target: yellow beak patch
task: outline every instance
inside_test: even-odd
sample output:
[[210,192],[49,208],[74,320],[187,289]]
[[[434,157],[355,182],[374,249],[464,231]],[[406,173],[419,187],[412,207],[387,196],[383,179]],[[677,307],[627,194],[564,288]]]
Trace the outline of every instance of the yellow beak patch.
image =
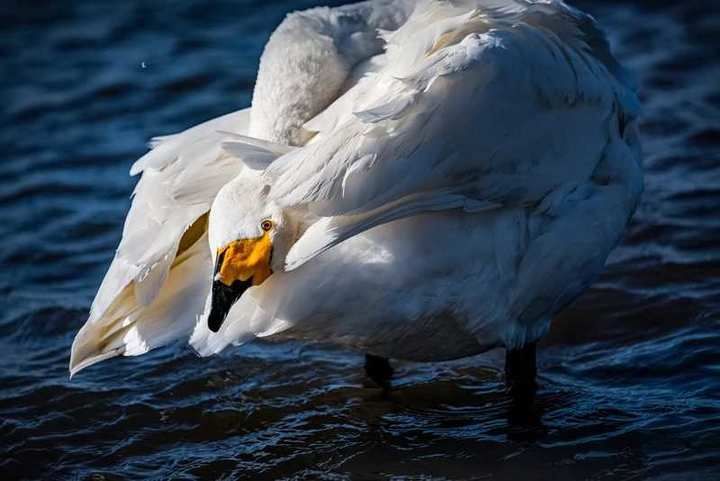
[[251,239],[245,239],[234,241],[222,248],[218,249],[217,255],[221,260],[221,264],[215,278],[229,287],[237,280],[244,281],[252,279],[252,285],[258,285],[265,281],[272,273],[270,266],[270,261],[272,250],[272,243],[267,232],[263,236]]

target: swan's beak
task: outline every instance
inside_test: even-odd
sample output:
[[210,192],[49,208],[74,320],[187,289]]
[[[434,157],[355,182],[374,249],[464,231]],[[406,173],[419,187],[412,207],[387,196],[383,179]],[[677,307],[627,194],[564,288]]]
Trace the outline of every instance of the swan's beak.
[[270,265],[272,250],[272,243],[269,236],[266,232],[262,237],[234,241],[223,247],[218,249],[211,294],[211,309],[208,318],[208,326],[211,331],[216,332],[220,329],[231,307],[249,287],[259,285],[267,279],[272,273]]

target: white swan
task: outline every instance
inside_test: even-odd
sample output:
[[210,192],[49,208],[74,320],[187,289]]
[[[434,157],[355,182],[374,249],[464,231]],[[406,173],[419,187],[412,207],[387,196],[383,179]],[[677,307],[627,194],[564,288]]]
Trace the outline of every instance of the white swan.
[[600,272],[611,249],[618,243],[642,191],[642,175],[635,117],[638,106],[634,89],[593,19],[559,1],[469,0],[459,1],[375,1],[334,9],[321,8],[292,14],[276,29],[264,51],[251,107],[154,142],[154,148],[133,166],[132,173],[142,173],[117,254],[94,301],[90,317],[75,339],[70,364],[71,374],[114,355],[135,355],[184,336],[202,356],[216,353],[230,344],[268,336],[332,341],[359,348],[379,356],[424,361],[458,358],[499,346],[521,354],[516,370],[534,369],[534,342],[546,333],[552,316],[581,293]]

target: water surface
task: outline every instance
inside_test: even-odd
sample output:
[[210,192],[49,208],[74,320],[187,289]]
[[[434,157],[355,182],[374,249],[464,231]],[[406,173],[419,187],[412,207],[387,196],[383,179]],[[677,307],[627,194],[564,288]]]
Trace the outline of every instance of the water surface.
[[720,479],[720,10],[706,1],[581,2],[607,26],[620,59],[637,72],[642,86],[646,192],[624,244],[611,256],[607,273],[572,307],[558,318],[540,351],[541,388],[534,414],[519,418],[512,412],[501,381],[502,351],[445,364],[398,364],[397,388],[389,400],[380,398],[376,390],[363,387],[362,354],[322,345],[259,343],[200,360],[186,346],[169,347],[139,358],[124,358],[86,370],[70,383],[66,372],[70,345],[115,250],[134,181],[126,173],[150,136],[179,130],[248,104],[262,46],[285,12],[314,2],[103,2],[82,0],[33,5],[5,1],[0,8],[0,146],[0,353],[0,479],[93,480],[158,479],[401,479],[704,480]]

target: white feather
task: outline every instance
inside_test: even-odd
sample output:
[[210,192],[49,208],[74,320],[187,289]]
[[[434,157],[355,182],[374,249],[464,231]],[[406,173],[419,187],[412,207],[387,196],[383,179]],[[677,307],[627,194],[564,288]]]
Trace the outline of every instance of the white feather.
[[[374,0],[335,9],[321,8],[290,14],[271,37],[261,59],[251,112],[240,111],[177,134],[151,140],[152,150],[135,164],[130,173],[143,172],[116,256],[93,305],[92,314],[73,344],[71,372],[119,354],[138,354],[192,332],[190,342],[202,356],[263,336],[333,341],[388,356],[417,360],[439,360],[466,356],[496,346],[518,347],[545,334],[553,315],[581,292],[601,270],[608,253],[618,242],[643,189],[636,118],[639,103],[631,79],[614,58],[594,19],[558,1],[494,0]],[[292,247],[275,245],[273,255],[279,267],[263,284],[249,288],[231,309],[219,332],[213,334],[206,326],[212,246],[257,233],[258,221],[270,214],[303,234]],[[209,240],[201,227],[195,243],[177,256],[185,231],[211,207]]]
[[[187,306],[186,299],[177,295],[183,284],[176,288],[177,275],[173,275],[172,266],[180,259],[176,257],[183,233],[208,211],[215,196],[222,186],[243,171],[243,162],[222,152],[220,142],[227,134],[220,134],[218,130],[246,132],[250,112],[244,110],[218,118],[156,142],[155,148],[134,164],[132,172],[143,174],[134,191],[132,204],[126,220],[120,245],[93,302],[89,318],[73,343],[73,353],[70,366],[73,373],[101,359],[125,353],[140,352],[139,348],[129,349],[123,337],[114,336],[109,344],[107,335],[117,332],[148,332],[158,334],[154,339],[146,339],[146,345],[156,347],[178,337],[179,333],[187,331],[187,326],[180,321],[175,325],[174,317],[164,318],[165,314],[176,316],[175,306]],[[204,279],[199,269],[183,270],[183,275],[190,277],[182,282]],[[201,309],[189,316],[194,319]],[[204,296],[199,298],[200,305],[204,300]]]
[[166,280],[158,290],[158,295],[146,305],[141,305],[136,296],[136,291],[128,285],[120,291],[112,304],[97,322],[88,321],[78,333],[72,347],[70,366],[71,375],[93,364],[118,355],[140,355],[156,347],[164,345],[177,339],[188,338],[202,309],[209,287],[207,280],[211,274],[210,252],[207,246],[207,239],[204,234],[186,251],[176,258]]

